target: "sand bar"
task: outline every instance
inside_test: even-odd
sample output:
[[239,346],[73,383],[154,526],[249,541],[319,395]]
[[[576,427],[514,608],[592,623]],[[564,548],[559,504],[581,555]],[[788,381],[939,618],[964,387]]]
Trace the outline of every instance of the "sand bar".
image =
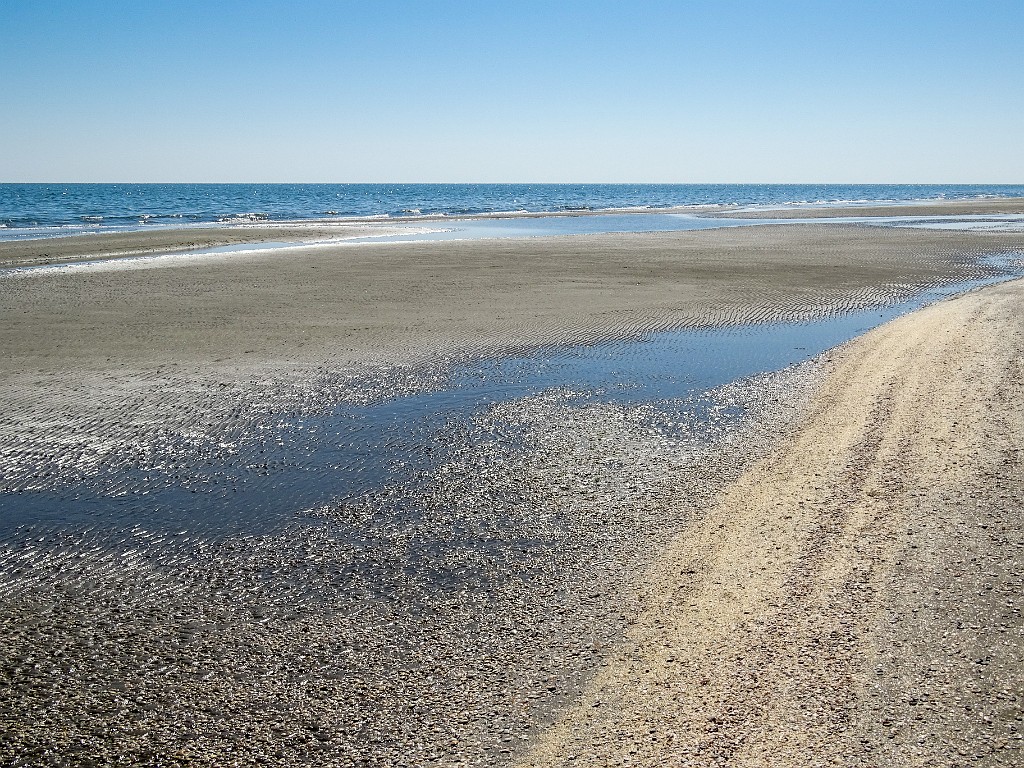
[[796,228],[781,226],[666,233],[619,234],[443,243],[403,243],[313,248],[300,251],[213,255],[110,271],[102,267],[0,279],[0,344],[5,356],[5,374],[31,370],[149,366],[173,363],[201,367],[266,363],[274,367],[357,361],[376,356],[398,361],[635,334],[657,328],[793,319],[853,309],[891,300],[927,284],[958,279],[977,272],[972,259],[985,252],[1013,250],[1022,240],[1014,234],[903,231],[853,226],[809,225]]
[[768,219],[807,219],[840,217],[945,216],[1024,214],[1024,198],[990,198],[974,200],[941,200],[891,204],[807,206],[768,207],[762,210],[733,210],[703,214],[741,218]]
[[289,223],[222,226],[201,226],[185,228],[155,228],[124,232],[104,232],[100,230],[64,237],[45,237],[16,240],[0,241],[0,268],[119,258],[160,253],[173,253],[224,246],[270,242],[299,243],[328,240],[339,240],[395,234],[403,231],[378,223],[306,221]]

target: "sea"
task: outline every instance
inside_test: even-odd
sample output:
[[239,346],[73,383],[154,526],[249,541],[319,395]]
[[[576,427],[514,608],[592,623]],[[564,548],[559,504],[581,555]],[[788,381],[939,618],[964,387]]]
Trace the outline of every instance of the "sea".
[[998,197],[1024,197],[1024,185],[941,184],[916,185],[866,184],[119,184],[0,183],[0,240],[94,231],[124,231],[160,226],[180,226],[246,222],[359,218],[371,217],[464,216],[505,212],[553,212],[672,208],[676,206],[711,206],[772,207],[802,205],[849,205],[867,203],[900,203],[923,200]]

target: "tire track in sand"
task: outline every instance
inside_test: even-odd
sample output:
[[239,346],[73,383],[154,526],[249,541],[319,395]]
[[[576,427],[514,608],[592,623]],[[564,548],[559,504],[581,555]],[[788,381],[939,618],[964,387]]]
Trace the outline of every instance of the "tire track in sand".
[[649,572],[642,607],[625,641],[580,699],[522,761],[526,765],[1001,765],[1020,764],[1024,655],[1019,598],[1024,533],[1021,461],[1024,330],[1017,312],[1024,289],[1019,281],[937,305],[882,327],[848,346],[810,412],[805,426],[780,453],[747,472],[693,530],[680,536]]

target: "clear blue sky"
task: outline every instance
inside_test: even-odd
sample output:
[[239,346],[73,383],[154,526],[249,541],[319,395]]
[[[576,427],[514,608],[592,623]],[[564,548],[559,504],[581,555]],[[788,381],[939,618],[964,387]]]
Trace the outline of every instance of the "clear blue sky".
[[1024,0],[943,2],[747,2],[724,0],[701,2],[436,2],[96,1],[0,0],[0,181],[174,181],[985,182],[1024,183]]

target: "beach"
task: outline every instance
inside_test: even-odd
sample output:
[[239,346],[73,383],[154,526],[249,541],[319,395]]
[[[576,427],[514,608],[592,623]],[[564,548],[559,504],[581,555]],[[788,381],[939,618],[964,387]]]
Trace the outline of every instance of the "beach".
[[[493,402],[426,439],[437,458],[406,483],[294,510],[272,526],[218,530],[159,522],[160,510],[112,520],[88,504],[66,525],[30,511],[5,530],[0,557],[0,760],[191,765],[616,765],[1013,764],[1021,758],[1020,519],[1021,283],[984,287],[893,320],[833,351],[700,394],[705,416],[684,430],[645,402],[582,400],[567,386]],[[880,310],[939,287],[997,279],[1024,248],[1022,234],[891,228],[830,223],[449,242],[343,243],[387,231],[375,224],[285,225],[110,234],[0,243],[0,265],[49,268],[6,272],[0,279],[0,456],[6,505],[43,493],[111,500],[173,486],[175,503],[232,491],[231,461],[260,478],[279,470],[270,451],[298,422],[318,425],[341,404],[365,407],[443,390],[457,366],[676,331],[806,322]],[[236,243],[326,241],[302,248],[189,255],[187,250]],[[944,213],[1018,213],[1017,202],[985,202]]]
[[[671,233],[634,233],[526,239],[321,246],[307,249],[172,257],[144,262],[119,261],[43,272],[4,281],[2,345],[8,358],[7,371],[104,367],[107,359],[126,366],[177,362],[206,366],[291,361],[307,365],[330,360],[340,364],[380,356],[404,362],[420,355],[444,356],[636,334],[652,329],[793,319],[856,309],[893,301],[925,285],[962,279],[981,272],[971,257],[1015,248],[1020,239],[1016,233],[965,233],[822,225],[774,226]],[[100,237],[64,238],[61,259],[71,258]],[[25,243],[0,243],[0,261],[24,250]]]
[[644,579],[649,589],[626,641],[573,708],[524,761],[526,765],[932,765],[1017,765],[1022,758],[1022,639],[1020,571],[1024,541],[1021,446],[1022,330],[1019,314],[1022,288],[1018,281],[940,304],[893,322],[852,343],[835,358],[796,435],[729,487],[698,526],[672,542]]

